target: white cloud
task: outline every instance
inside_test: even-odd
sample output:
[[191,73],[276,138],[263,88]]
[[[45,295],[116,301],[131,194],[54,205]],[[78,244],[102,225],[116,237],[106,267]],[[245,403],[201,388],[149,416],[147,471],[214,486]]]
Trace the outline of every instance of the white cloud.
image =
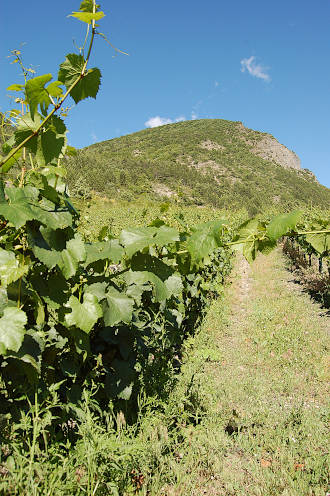
[[98,139],[95,133],[93,132],[92,131],[91,136],[93,143],[95,143],[99,140]]
[[152,128],[172,123],[172,120],[167,118],[165,118],[159,116],[151,117],[151,118],[145,122],[145,126],[148,127]]
[[194,111],[192,111],[191,114],[191,118],[192,120],[196,120],[198,118],[198,114]]
[[270,76],[267,73],[268,68],[264,67],[256,62],[256,57],[254,56],[249,57],[251,58],[245,58],[241,60],[241,72],[245,72],[247,70],[249,74],[255,77],[262,79],[267,82],[270,82],[271,80]]
[[172,119],[158,116],[152,117],[148,120],[145,122],[145,126],[150,128],[154,128],[160,126],[173,123],[181,122],[186,120],[185,116],[181,115],[182,116],[179,116],[173,120]]

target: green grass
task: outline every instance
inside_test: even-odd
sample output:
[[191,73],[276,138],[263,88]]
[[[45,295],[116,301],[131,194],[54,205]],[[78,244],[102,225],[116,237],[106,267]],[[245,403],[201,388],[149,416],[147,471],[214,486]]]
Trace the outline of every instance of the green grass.
[[[2,447],[2,473],[9,469],[12,475],[0,478],[0,494],[9,495],[122,495],[137,494],[152,496],[198,496],[203,495],[250,496],[324,496],[328,487],[326,421],[328,412],[326,400],[327,386],[326,358],[329,347],[326,317],[320,315],[320,309],[288,281],[289,276],[280,253],[276,252],[268,257],[259,257],[250,268],[240,261],[230,283],[225,289],[224,295],[213,303],[199,334],[186,342],[179,377],[166,402],[141,396],[137,424],[127,426],[124,413],[110,410],[101,422],[93,406],[92,392],[88,394],[79,414],[81,420],[76,427],[68,426],[67,442],[61,445],[46,438],[47,451],[37,443],[31,458],[33,433],[47,423],[46,409],[38,412],[39,422],[34,422],[31,413],[16,428],[16,432],[25,430],[26,436],[13,437],[9,459],[6,445]],[[72,445],[73,431],[77,436],[78,442]]]
[[[236,209],[244,208],[252,215],[273,205],[282,209],[313,205],[327,207],[330,200],[330,190],[314,181],[306,171],[285,168],[255,155],[251,149],[267,134],[248,129],[242,130],[241,123],[215,119],[207,119],[178,123],[145,130],[130,135],[96,144],[79,151],[77,157],[67,158],[68,180],[72,193],[86,198],[93,190],[110,199],[132,201],[166,200],[182,205],[205,205],[210,207]],[[206,149],[200,146],[205,140],[221,145],[222,149]]]

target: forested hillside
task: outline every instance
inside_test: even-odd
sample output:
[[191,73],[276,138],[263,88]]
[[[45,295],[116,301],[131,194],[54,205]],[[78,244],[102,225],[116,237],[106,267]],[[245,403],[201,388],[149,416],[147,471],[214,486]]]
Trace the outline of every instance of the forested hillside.
[[287,208],[311,205],[326,207],[330,202],[330,190],[319,184],[311,172],[300,168],[298,157],[279,143],[270,135],[245,128],[242,123],[216,119],[188,121],[145,130],[133,134],[92,145],[80,151],[77,156],[67,160],[69,185],[75,194],[87,194],[92,190],[103,194],[110,198],[130,200],[141,198],[172,201],[180,203],[221,207],[240,207],[244,205],[252,214],[272,205]]

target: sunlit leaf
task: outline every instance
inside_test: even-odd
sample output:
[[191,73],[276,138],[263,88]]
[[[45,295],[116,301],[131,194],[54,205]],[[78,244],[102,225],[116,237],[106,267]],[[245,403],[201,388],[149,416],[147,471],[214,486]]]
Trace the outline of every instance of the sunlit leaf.
[[20,84],[14,84],[10,85],[7,89],[7,91],[22,91],[22,90],[24,87],[24,85]]
[[29,265],[20,265],[19,261],[16,259],[15,255],[12,251],[8,251],[0,248],[0,273],[1,285],[5,287],[13,282],[17,280],[27,273],[29,269]]
[[0,354],[5,354],[9,350],[16,352],[18,351],[23,341],[25,332],[25,326],[27,322],[27,317],[24,311],[14,307],[7,307],[4,311],[3,315],[0,319]]
[[68,16],[71,17],[69,16],[76,18],[81,21],[86,23],[91,24],[93,20],[97,21],[103,18],[106,15],[102,12],[94,12],[96,13],[90,12],[74,12]]
[[76,297],[72,295],[69,300],[67,307],[71,308],[72,312],[65,315],[65,320],[68,325],[77,327],[87,333],[89,333],[96,323],[98,319],[102,316],[102,309],[98,302],[98,300],[96,296],[90,293],[84,293],[83,303],[80,303]]
[[51,102],[48,93],[45,88],[45,84],[47,84],[52,78],[52,74],[45,74],[47,75],[38,76],[34,78],[27,81],[25,88],[26,96],[30,107],[30,111],[32,120],[34,120],[34,115],[37,110],[39,104],[41,112],[45,115],[47,111],[48,107]]
[[193,259],[197,262],[201,261],[204,258],[209,255],[220,246],[222,245],[221,234],[220,230],[224,223],[224,221],[220,220],[218,221],[211,221],[204,224],[197,225],[194,229],[194,231],[187,241],[187,248]]
[[54,81],[48,85],[46,89],[49,95],[50,95],[53,97],[59,97],[63,95],[63,91],[61,87],[62,84],[64,84],[60,81]]
[[267,227],[267,234],[270,239],[275,241],[285,234],[294,229],[297,223],[302,215],[301,211],[297,210],[292,212],[288,214],[282,214],[275,217],[271,220]]

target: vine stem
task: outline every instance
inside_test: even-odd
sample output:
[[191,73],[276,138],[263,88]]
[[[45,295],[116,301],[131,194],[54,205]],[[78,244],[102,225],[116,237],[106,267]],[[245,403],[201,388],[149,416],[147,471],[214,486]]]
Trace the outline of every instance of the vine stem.
[[[54,108],[41,123],[35,131],[30,135],[21,143],[8,154],[0,163],[0,168],[17,153],[20,149],[26,145],[26,143],[35,136],[37,136],[42,128],[48,121],[52,116],[62,105],[71,92],[84,76],[89,60],[94,40],[95,34],[95,22],[93,19],[93,24],[91,38],[90,42],[87,56],[79,77],[75,80]],[[93,9],[95,12],[95,1]]]

